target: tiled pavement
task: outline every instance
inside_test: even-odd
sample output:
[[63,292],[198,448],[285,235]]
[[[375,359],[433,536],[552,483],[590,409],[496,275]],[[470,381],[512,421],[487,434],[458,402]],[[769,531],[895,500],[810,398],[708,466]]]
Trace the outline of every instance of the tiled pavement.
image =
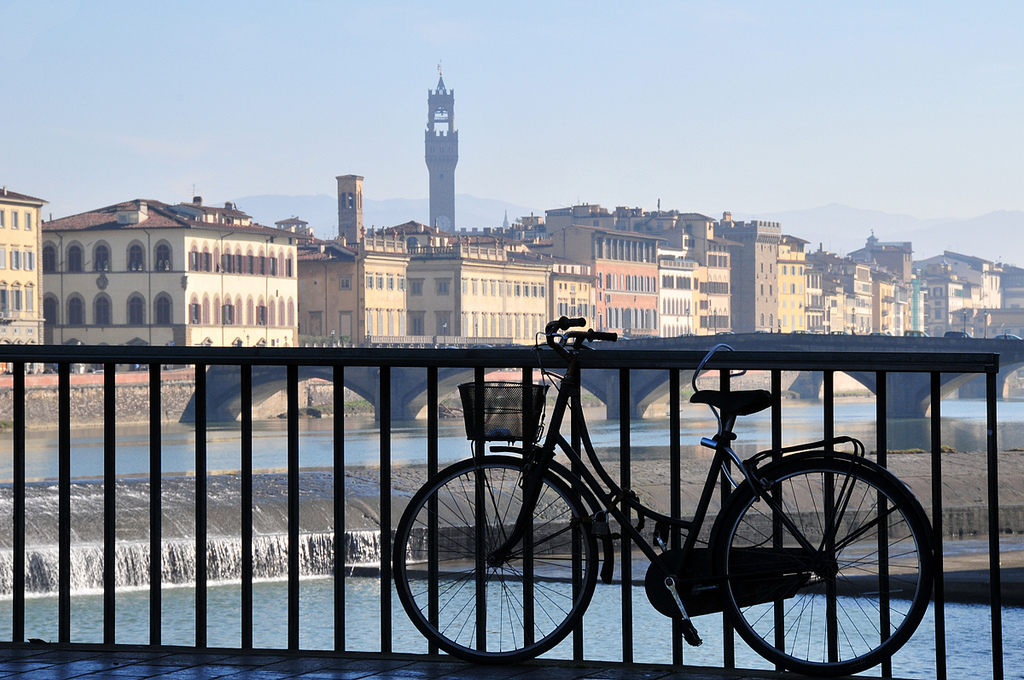
[[479,666],[441,658],[433,660],[410,656],[326,655],[220,651],[199,652],[189,649],[164,649],[157,651],[140,649],[81,647],[58,648],[50,645],[0,645],[0,678],[31,678],[35,680],[64,680],[72,678],[139,680],[158,677],[162,680],[212,680],[216,678],[266,680],[362,680],[429,680],[444,678],[471,680],[731,680],[803,677],[784,674],[659,666],[538,661],[506,666]]

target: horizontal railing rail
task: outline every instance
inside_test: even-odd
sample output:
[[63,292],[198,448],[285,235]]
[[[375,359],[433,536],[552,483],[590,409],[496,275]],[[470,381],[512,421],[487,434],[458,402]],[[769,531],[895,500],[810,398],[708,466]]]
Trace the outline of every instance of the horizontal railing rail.
[[[73,421],[70,376],[75,363],[102,366],[102,508],[101,553],[102,631],[96,643],[119,645],[118,601],[125,589],[119,586],[117,537],[120,516],[115,491],[119,479],[117,378],[125,364],[146,366],[150,386],[159,385],[167,367],[194,366],[194,481],[190,551],[194,551],[194,647],[208,647],[209,584],[219,566],[210,551],[210,434],[207,369],[216,366],[237,368],[239,397],[238,542],[240,546],[240,648],[254,648],[255,519],[254,410],[262,393],[254,381],[254,367],[285,367],[286,440],[284,475],[286,523],[282,574],[286,584],[286,647],[301,649],[300,565],[300,385],[305,367],[325,367],[334,385],[329,494],[333,497],[329,573],[333,575],[333,648],[339,651],[408,651],[393,648],[394,618],[390,584],[392,501],[396,491],[392,402],[400,397],[392,376],[398,369],[413,368],[423,371],[425,427],[421,460],[428,474],[438,470],[441,401],[452,390],[439,375],[447,369],[472,369],[472,379],[482,380],[486,370],[521,371],[527,381],[538,366],[538,353],[531,348],[471,349],[274,348],[54,346],[12,346],[0,348],[0,360],[12,364],[11,410],[11,480],[0,488],[10,500],[10,640],[17,644],[33,634],[26,630],[26,598],[33,594],[26,576],[29,554],[27,504],[27,366],[43,363],[56,371],[58,472],[56,476],[57,536],[56,643],[73,641],[72,550],[78,546],[72,524]],[[943,513],[942,376],[976,373],[986,381],[986,473],[987,477],[988,593],[984,599],[991,617],[991,677],[1003,677],[1003,654],[996,378],[999,368],[998,354],[984,353],[735,351],[718,353],[707,367],[713,371],[748,370],[766,372],[775,400],[771,413],[771,445],[783,445],[782,372],[809,371],[823,374],[822,437],[843,433],[835,418],[834,377],[841,372],[861,372],[875,376],[875,456],[880,464],[887,465],[887,403],[894,398],[891,374],[917,373],[929,376],[929,470],[932,497],[931,513],[940,568],[944,552]],[[379,450],[374,465],[379,475],[379,531],[376,563],[370,571],[380,580],[376,614],[381,633],[373,648],[346,644],[348,626],[361,627],[347,605],[343,538],[346,534],[346,425],[344,384],[347,370],[367,367],[377,370],[376,408]],[[618,381],[618,443],[622,480],[629,481],[631,437],[630,384],[637,371],[663,373],[668,384],[668,448],[672,475],[670,492],[672,511],[681,513],[680,478],[682,391],[705,351],[635,350],[612,346],[583,354],[583,371],[610,370]],[[169,531],[163,490],[168,483],[162,457],[165,444],[161,389],[149,389],[148,420],[148,589],[149,645],[162,646],[166,600],[163,578]],[[945,592],[941,568],[934,594],[934,677],[947,678]],[[632,566],[627,558],[623,560],[621,617],[622,661],[634,661]],[[726,627],[722,656],[724,666],[735,667],[734,642]],[[555,370],[563,364],[553,352],[540,350],[540,364]],[[686,660],[679,639],[673,641],[671,662]],[[583,643],[576,639],[571,654],[583,659]],[[620,555],[631,556],[631,546],[623,542]],[[881,669],[889,676],[894,670],[888,662]]]

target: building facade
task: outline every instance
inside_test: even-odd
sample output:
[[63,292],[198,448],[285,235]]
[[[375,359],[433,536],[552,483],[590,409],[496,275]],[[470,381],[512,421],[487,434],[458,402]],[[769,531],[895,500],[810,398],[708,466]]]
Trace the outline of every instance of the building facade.
[[105,344],[258,346],[293,346],[297,340],[297,305],[296,244],[308,235],[259,225],[229,202],[223,208],[204,206],[199,196],[189,204],[168,205],[157,201],[138,199],[43,223],[43,304],[47,341],[56,344]]
[[734,221],[727,211],[715,229],[716,236],[738,244],[731,252],[731,330],[738,332],[773,331],[782,327],[775,324],[782,303],[778,287],[778,274],[775,269],[779,258],[779,246],[782,235],[780,223],[756,220],[750,221]]
[[0,193],[0,344],[40,344],[44,342],[44,326],[39,301],[41,282],[37,258],[40,252],[40,215],[44,200],[11,191],[4,187]]

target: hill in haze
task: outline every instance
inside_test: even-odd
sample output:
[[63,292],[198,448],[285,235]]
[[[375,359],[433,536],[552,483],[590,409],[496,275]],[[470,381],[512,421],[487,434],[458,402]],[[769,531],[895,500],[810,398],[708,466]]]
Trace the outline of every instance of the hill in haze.
[[[947,250],[1024,267],[1024,211],[995,211],[978,217],[925,219],[833,204],[810,209],[753,214],[734,213],[734,219],[758,219],[781,222],[783,232],[809,241],[808,250],[823,249],[843,255],[864,246],[867,238],[873,234],[881,241],[911,241],[915,259],[926,259]],[[234,202],[258,222],[266,225],[295,216],[307,221],[319,238],[333,238],[337,232],[337,205],[335,196],[319,194],[306,196],[260,195],[238,198]],[[458,227],[467,229],[500,226],[507,212],[509,221],[531,213],[540,215],[544,211],[498,200],[459,195],[456,202]],[[367,228],[392,226],[413,220],[426,223],[429,212],[428,199],[412,199],[364,200],[364,223]]]
[[[297,217],[309,223],[317,237],[329,239],[337,235],[337,197],[319,194],[302,196],[270,195],[258,195],[239,198],[234,201],[239,208],[261,224],[272,226],[275,222],[293,217]],[[458,195],[456,199],[456,223],[459,229],[467,228],[500,227],[507,212],[510,224],[517,218],[534,212],[540,214],[539,210],[496,200],[479,198],[468,195]],[[367,229],[394,226],[411,220],[426,223],[429,218],[429,199],[401,199],[373,200],[364,198],[364,224]]]
[[949,250],[993,261],[1024,266],[1024,211],[996,211],[974,218],[948,218],[926,219],[830,204],[813,209],[754,214],[734,214],[735,219],[761,219],[781,222],[783,233],[808,240],[808,250],[816,250],[820,247],[842,255],[861,248],[873,233],[881,241],[911,241],[915,259],[925,259]]

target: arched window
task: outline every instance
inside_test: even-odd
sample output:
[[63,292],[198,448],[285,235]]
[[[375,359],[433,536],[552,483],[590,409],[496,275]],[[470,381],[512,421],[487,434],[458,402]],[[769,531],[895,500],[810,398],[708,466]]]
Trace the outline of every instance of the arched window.
[[138,294],[134,294],[129,297],[127,305],[128,321],[129,325],[143,325],[146,323],[145,318],[145,310],[146,304],[144,298]]
[[157,245],[155,255],[156,270],[161,271],[168,271],[172,269],[171,254],[171,250],[168,244],[164,243]]
[[110,252],[108,247],[102,243],[95,246],[93,255],[94,271],[110,271]]
[[77,326],[84,325],[84,303],[81,297],[70,297],[67,303],[67,315],[68,325]]
[[67,271],[73,273],[83,272],[83,252],[81,247],[77,245],[72,245],[68,248],[67,255]]
[[248,298],[246,304],[246,325],[250,326],[254,325],[254,302],[252,298]]
[[210,324],[210,300],[208,296],[204,296],[202,303],[202,322],[205,326]]
[[287,305],[287,326],[295,326],[294,313],[294,302],[289,298]]
[[278,303],[278,324],[284,327],[286,318],[285,313],[285,303],[283,299],[280,299]]
[[43,249],[42,263],[43,273],[54,273],[56,270],[56,249],[51,245],[46,245]]
[[111,324],[111,307],[110,298],[104,294],[99,294],[94,301],[94,317],[93,324],[106,326]]
[[172,301],[169,295],[165,294],[159,294],[154,303],[154,312],[155,324],[168,325],[172,324]]
[[268,325],[272,326],[276,326],[276,305],[272,299],[268,305]]
[[60,320],[59,316],[59,302],[55,296],[49,295],[43,299],[43,314],[46,325],[51,327],[59,324]]
[[128,262],[128,271],[144,271],[144,248],[139,244],[133,244],[129,247],[127,256]]

